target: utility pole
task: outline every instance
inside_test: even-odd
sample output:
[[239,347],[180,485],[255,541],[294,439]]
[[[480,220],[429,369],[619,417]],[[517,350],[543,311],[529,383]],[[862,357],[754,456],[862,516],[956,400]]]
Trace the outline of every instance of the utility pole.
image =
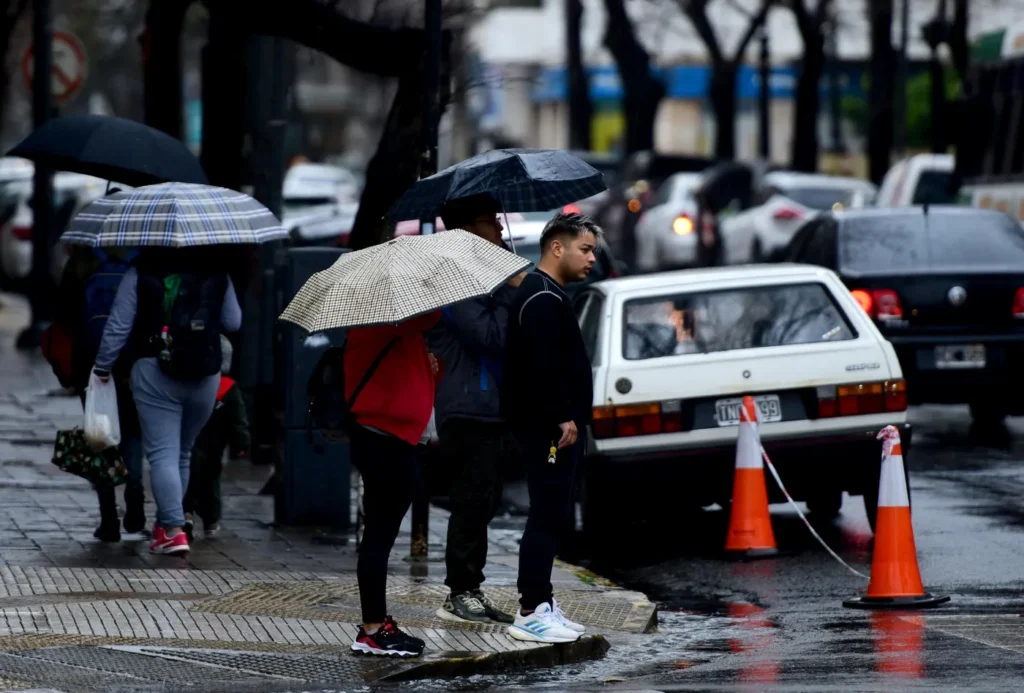
[[568,88],[567,92],[569,109],[568,128],[569,149],[586,151],[591,149],[591,106],[588,81],[582,57],[581,29],[583,8],[581,0],[565,0],[567,76]]
[[767,163],[770,159],[770,144],[771,140],[770,123],[770,78],[771,74],[769,37],[767,27],[763,26],[760,30],[760,52],[759,75],[760,79],[759,102],[759,132],[760,136],[759,149],[760,157]]
[[[424,24],[426,45],[424,69],[423,149],[420,167],[420,178],[426,178],[437,172],[438,125],[440,117],[442,32],[442,15],[441,0],[425,0]],[[430,486],[425,465],[420,465],[420,477],[415,485],[412,507],[412,529],[410,558],[422,560],[427,559],[429,544],[428,539]],[[436,219],[432,215],[430,219],[420,219],[420,234],[427,235],[435,232]]]
[[845,150],[842,137],[841,120],[842,122],[841,103],[840,67],[837,42],[837,36],[838,30],[835,17],[833,17],[831,30],[827,38],[829,65],[829,103],[831,151],[836,154],[844,154]]
[[[41,332],[51,317],[52,289],[53,284],[50,274],[50,258],[52,215],[52,171],[36,163],[34,171],[31,290],[30,298],[31,312],[31,323],[17,338],[16,346],[20,349],[33,349],[40,345]],[[52,37],[53,33],[51,6],[50,0],[34,0],[33,5],[33,125],[38,130],[51,116]]]
[[897,157],[901,157],[905,154],[906,146],[906,96],[908,69],[908,58],[907,54],[908,42],[909,10],[910,0],[902,0],[901,13],[900,41],[897,74],[897,82],[894,101],[894,151]]

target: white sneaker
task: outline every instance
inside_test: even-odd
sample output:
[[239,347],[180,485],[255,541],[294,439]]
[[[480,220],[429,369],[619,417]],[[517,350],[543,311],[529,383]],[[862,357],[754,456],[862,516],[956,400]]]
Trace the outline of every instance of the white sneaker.
[[576,633],[583,634],[586,632],[586,627],[580,623],[573,622],[566,618],[564,613],[558,605],[556,600],[553,597],[552,602],[552,609],[556,617],[560,619],[563,625]]
[[544,643],[565,643],[574,642],[580,637],[580,633],[568,628],[552,609],[548,603],[541,603],[531,615],[523,616],[521,611],[517,611],[514,623],[507,628],[508,635],[514,639],[522,641]]

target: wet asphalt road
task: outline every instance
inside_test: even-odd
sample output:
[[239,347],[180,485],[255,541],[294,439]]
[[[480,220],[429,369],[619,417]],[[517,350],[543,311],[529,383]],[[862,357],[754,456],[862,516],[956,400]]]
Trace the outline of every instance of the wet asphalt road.
[[[921,573],[927,590],[953,596],[952,603],[927,612],[877,613],[845,610],[840,602],[866,588],[866,581],[846,570],[819,547],[790,507],[772,506],[773,525],[783,557],[751,563],[730,563],[719,558],[729,520],[721,510],[638,530],[628,544],[592,550],[577,546],[570,558],[630,588],[644,591],[663,608],[658,635],[617,640],[605,661],[518,676],[490,677],[437,685],[441,690],[502,688],[535,685],[557,689],[855,691],[945,690],[1024,691],[1024,617],[1024,541],[1024,419],[1011,420],[1006,430],[984,433],[972,430],[965,407],[923,407],[912,410],[916,446],[909,456],[914,524]],[[847,497],[839,520],[813,523],[828,543],[857,570],[869,573],[872,539],[861,499]],[[520,520],[510,518],[504,522],[512,533]]]

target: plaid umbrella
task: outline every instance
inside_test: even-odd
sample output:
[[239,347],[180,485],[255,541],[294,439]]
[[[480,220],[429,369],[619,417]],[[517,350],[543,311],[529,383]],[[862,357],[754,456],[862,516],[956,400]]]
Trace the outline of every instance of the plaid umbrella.
[[269,210],[250,196],[232,190],[199,184],[163,183],[121,192],[96,200],[75,217],[61,239],[63,243],[89,246],[168,247],[175,248],[227,244],[256,244],[287,238],[287,233]]
[[489,194],[500,202],[505,212],[547,211],[593,196],[607,189],[599,171],[571,153],[559,150],[529,149],[505,149],[485,152],[420,181],[407,190],[389,212],[388,217],[395,221],[438,217],[445,202],[481,194]]
[[310,333],[332,329],[398,323],[461,301],[489,294],[529,265],[528,261],[465,231],[453,230],[431,235],[402,237],[362,250],[344,254],[329,268],[313,275],[298,292],[279,318],[297,325]]

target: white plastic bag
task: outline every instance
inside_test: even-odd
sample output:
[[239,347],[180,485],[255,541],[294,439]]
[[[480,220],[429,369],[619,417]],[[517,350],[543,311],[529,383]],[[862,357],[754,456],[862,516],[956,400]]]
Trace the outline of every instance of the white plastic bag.
[[91,448],[98,452],[119,444],[121,440],[116,389],[112,378],[108,378],[107,382],[103,382],[96,374],[92,372],[86,394],[85,406],[84,435]]

